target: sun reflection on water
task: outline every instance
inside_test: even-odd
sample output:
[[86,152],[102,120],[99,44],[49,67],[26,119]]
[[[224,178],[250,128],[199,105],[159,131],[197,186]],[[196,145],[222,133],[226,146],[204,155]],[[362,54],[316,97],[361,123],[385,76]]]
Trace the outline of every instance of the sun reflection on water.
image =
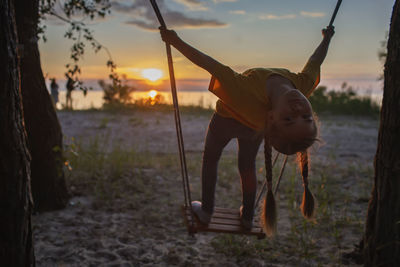
[[158,92],[155,90],[150,90],[148,94],[149,97],[153,99],[157,96]]
[[166,101],[164,101],[164,97],[155,90],[151,90],[147,93],[148,97],[147,104],[153,105],[157,104],[161,104]]

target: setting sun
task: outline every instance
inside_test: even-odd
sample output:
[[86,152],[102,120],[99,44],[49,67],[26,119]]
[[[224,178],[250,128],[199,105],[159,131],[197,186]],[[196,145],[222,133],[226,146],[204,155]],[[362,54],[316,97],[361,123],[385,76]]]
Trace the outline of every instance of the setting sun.
[[163,76],[163,72],[161,70],[153,68],[148,68],[150,69],[143,69],[141,73],[141,76],[153,82],[157,81],[158,80]]

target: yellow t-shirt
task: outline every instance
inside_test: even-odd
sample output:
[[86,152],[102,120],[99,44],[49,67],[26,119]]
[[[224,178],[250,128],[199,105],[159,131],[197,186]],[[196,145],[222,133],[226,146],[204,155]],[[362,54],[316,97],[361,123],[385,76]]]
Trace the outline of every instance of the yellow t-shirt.
[[309,60],[300,73],[293,73],[286,69],[278,68],[258,68],[250,69],[240,74],[234,71],[225,65],[219,64],[215,67],[214,74],[211,79],[209,89],[213,93],[219,98],[216,105],[216,111],[220,116],[233,118],[245,125],[253,129],[258,130],[264,129],[267,117],[267,113],[271,106],[267,94],[266,82],[269,76],[273,74],[281,75],[291,81],[296,88],[307,97],[309,97],[318,84],[320,79],[320,65],[314,61]]

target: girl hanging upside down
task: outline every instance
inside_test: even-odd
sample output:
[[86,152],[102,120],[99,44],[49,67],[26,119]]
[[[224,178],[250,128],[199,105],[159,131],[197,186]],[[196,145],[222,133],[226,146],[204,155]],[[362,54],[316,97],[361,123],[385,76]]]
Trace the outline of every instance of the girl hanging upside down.
[[265,144],[265,156],[268,194],[264,203],[266,212],[263,216],[264,226],[268,235],[273,233],[276,223],[276,215],[272,187],[271,146],[281,153],[288,155],[298,153],[302,172],[304,191],[302,209],[304,217],[312,217],[314,200],[308,189],[308,159],[307,148],[313,144],[317,136],[317,129],[311,105],[307,98],[311,95],[318,84],[320,79],[320,66],[325,59],[330,41],[334,33],[334,27],[328,27],[322,30],[323,39],[300,73],[293,73],[286,69],[276,68],[255,68],[247,70],[240,74],[199,51],[180,39],[176,32],[161,27],[160,30],[163,41],[173,46],[192,62],[212,74],[209,90],[219,98],[216,105],[216,110],[211,119],[206,136],[202,167],[202,202],[192,201],[192,208],[196,216],[201,223],[206,224],[210,222],[213,213],[215,188],[217,179],[217,167],[222,151],[231,139],[238,138],[238,166],[241,179],[242,191],[242,205],[240,209],[241,226],[247,230],[251,230],[254,213],[257,181],[256,176],[255,160],[260,145],[263,139]]

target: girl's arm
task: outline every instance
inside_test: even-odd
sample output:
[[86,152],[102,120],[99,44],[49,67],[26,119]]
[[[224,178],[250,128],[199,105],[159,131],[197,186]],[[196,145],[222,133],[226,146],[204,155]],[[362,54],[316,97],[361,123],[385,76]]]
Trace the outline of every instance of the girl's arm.
[[175,31],[170,30],[160,27],[160,31],[161,35],[163,41],[173,46],[192,62],[200,67],[204,69],[213,75],[214,73],[215,66],[220,63],[214,59],[191,46],[185,42],[177,35]]
[[320,44],[316,49],[312,55],[311,54],[310,60],[317,62],[320,66],[322,64],[327,54],[328,49],[330,42],[331,39],[335,32],[334,31],[334,27],[332,26],[330,27],[328,27],[322,30],[323,38],[323,39]]

